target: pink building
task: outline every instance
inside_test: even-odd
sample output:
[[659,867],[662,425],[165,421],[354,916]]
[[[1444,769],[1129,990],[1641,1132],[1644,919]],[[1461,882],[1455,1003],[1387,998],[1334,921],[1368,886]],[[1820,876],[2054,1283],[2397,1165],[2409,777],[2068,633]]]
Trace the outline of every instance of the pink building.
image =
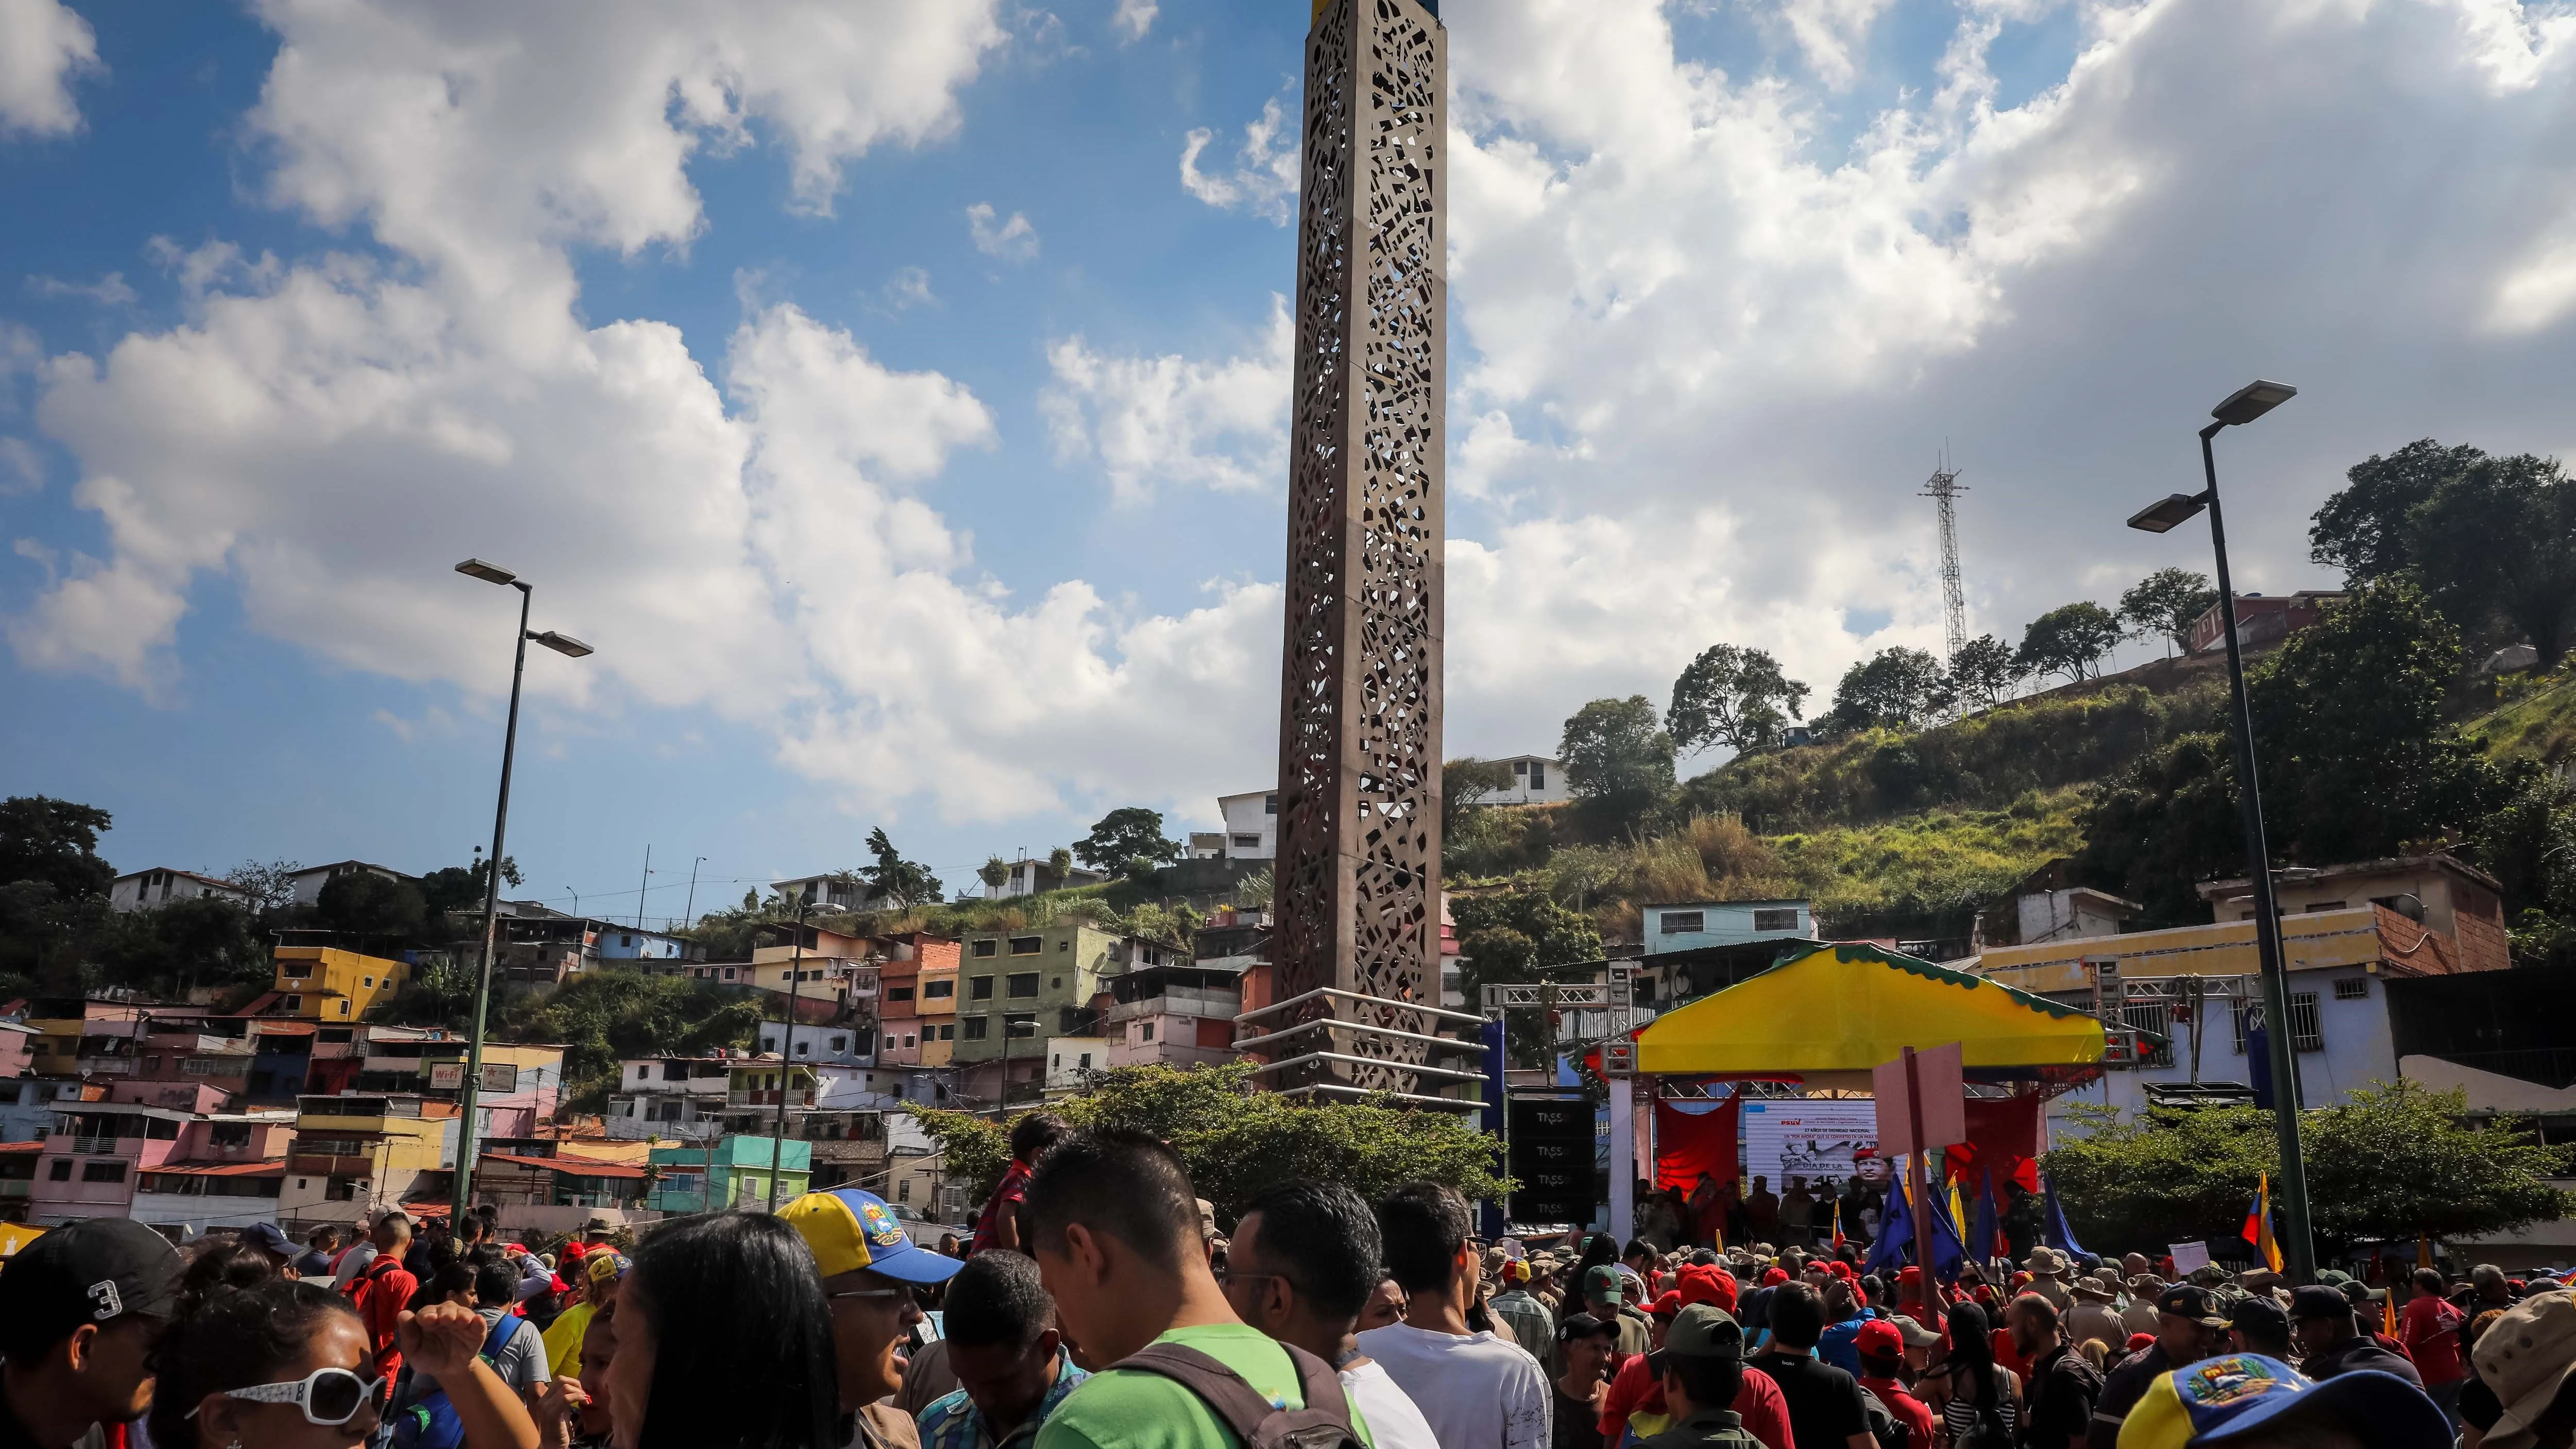
[[[93,1217],[133,1217],[170,1232],[183,1225],[198,1229],[274,1219],[274,1200],[293,1132],[293,1112],[211,1113],[119,1101],[69,1104],[57,1110],[53,1130],[45,1140],[28,1196],[28,1222],[56,1226]],[[203,1196],[202,1182],[218,1179],[256,1184],[245,1191],[266,1201],[222,1206],[211,1216],[203,1201],[171,1203],[166,1198]],[[150,1092],[157,1084],[119,1083],[128,1092]],[[226,1168],[224,1173],[200,1172],[207,1168]]]

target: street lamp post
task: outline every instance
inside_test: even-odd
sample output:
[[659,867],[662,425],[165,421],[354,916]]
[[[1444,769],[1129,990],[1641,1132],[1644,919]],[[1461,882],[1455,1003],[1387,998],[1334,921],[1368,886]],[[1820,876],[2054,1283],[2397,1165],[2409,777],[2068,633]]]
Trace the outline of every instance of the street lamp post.
[[694,889],[698,874],[698,867],[710,858],[701,856],[693,859],[691,876],[685,903],[682,929],[688,929],[694,926]]
[[590,645],[554,631],[531,632],[528,627],[533,588],[507,569],[475,558],[456,565],[456,571],[488,583],[518,589],[522,606],[517,628],[512,687],[506,725],[492,848],[487,861],[486,899],[483,914],[481,959],[476,980],[469,1051],[461,1093],[458,1159],[450,1211],[460,1213],[470,1210],[478,1132],[476,1116],[497,930],[497,895],[502,860],[527,643],[533,641],[573,659],[593,653]]
[[781,1039],[781,1068],[773,1134],[773,1155],[768,1186],[768,1211],[775,1213],[779,1193],[778,1178],[781,1167],[788,1092],[792,1085],[792,1045],[801,990],[802,941],[813,888],[810,884],[799,895],[791,962],[791,991]]
[[2214,421],[2199,431],[2206,487],[2199,495],[2174,494],[2129,518],[2129,527],[2155,533],[2166,533],[2205,509],[2209,514],[2229,675],[2249,877],[2253,887],[2255,923],[2280,1164],[2274,1181],[2282,1212],[2281,1244],[2289,1274],[2297,1284],[2314,1281],[2315,1265],[2298,1114],[2301,1098],[2266,828],[2262,809],[2250,711],[2214,461],[2213,438],[2226,427],[2248,424],[2297,394],[2294,386],[2259,380],[2234,393],[2211,411]]

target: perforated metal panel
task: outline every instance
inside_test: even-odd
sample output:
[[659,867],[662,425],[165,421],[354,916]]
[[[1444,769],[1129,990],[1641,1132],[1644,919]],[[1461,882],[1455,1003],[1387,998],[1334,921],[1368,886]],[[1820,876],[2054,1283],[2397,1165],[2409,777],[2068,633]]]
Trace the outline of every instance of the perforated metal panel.
[[[1281,998],[1329,985],[1390,1003],[1386,1006],[1317,1003],[1315,1010],[1407,1031],[1424,1025],[1404,1004],[1437,1004],[1445,323],[1445,31],[1419,0],[1330,0],[1318,12],[1308,42],[1290,488],[1274,947]],[[1424,1062],[1420,1046],[1363,1037],[1353,1050],[1397,1068]],[[1364,1068],[1343,1071],[1352,1084],[1411,1091],[1412,1073]]]

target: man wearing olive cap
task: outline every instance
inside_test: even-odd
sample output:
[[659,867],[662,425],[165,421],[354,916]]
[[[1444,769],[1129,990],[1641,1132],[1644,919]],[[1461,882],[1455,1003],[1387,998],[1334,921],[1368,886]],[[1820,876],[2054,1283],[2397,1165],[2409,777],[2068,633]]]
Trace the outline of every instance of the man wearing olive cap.
[[1666,1407],[1676,1420],[1670,1428],[1641,1442],[1638,1449],[1760,1449],[1760,1441],[1744,1429],[1740,1416],[1730,1408],[1743,1384],[1743,1331],[1731,1316],[1710,1304],[1695,1303],[1683,1307],[1667,1333],[1664,1346],[1648,1360],[1659,1372]]

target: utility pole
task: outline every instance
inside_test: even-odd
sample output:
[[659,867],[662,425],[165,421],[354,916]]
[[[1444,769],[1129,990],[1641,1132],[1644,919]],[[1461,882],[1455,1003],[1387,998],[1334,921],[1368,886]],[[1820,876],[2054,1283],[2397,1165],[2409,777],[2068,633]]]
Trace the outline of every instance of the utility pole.
[[792,1050],[797,1008],[801,995],[801,966],[803,937],[807,913],[811,903],[812,888],[809,884],[799,895],[791,964],[791,989],[789,1007],[781,1041],[781,1068],[773,1136],[773,1155],[768,1186],[768,1209],[776,1212],[787,1100],[792,1078]]
[[708,857],[694,857],[682,924],[683,930],[694,926],[694,889],[698,874],[698,868]]
[[645,850],[643,878],[639,883],[639,894],[636,918],[636,928],[639,933],[644,929],[645,901],[649,891],[649,880],[653,872],[650,864],[652,847],[649,842]]

